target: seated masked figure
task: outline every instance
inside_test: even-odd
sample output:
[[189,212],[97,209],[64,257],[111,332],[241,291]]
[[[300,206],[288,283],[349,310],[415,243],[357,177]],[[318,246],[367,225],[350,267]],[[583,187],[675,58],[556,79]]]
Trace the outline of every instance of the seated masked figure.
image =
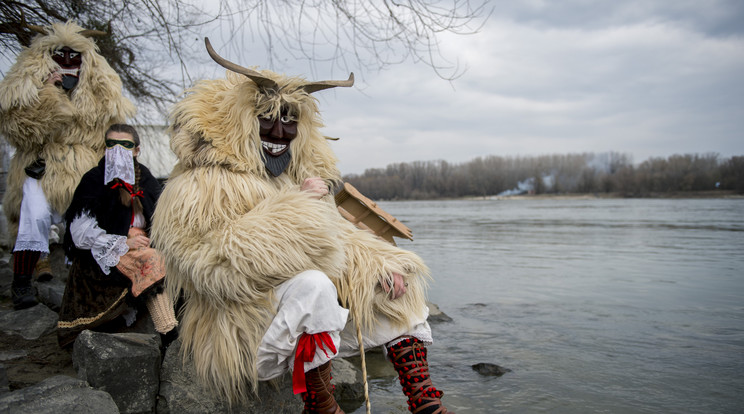
[[345,81],[308,82],[304,79],[244,68],[219,57],[206,41],[211,58],[229,70],[225,79],[202,81],[196,84],[173,109],[171,145],[179,160],[156,207],[152,233],[153,243],[165,256],[168,270],[167,289],[172,295],[183,294],[184,301],[179,334],[183,351],[194,363],[199,379],[217,394],[235,402],[256,389],[258,381],[271,379],[292,370],[294,392],[302,394],[307,412],[340,412],[329,383],[332,358],[359,354],[357,325],[365,348],[383,346],[400,377],[412,412],[444,413],[439,391],[431,385],[425,347],[432,342],[425,297],[428,269],[419,257],[361,230],[340,216],[329,189],[341,182],[335,157],[322,133],[317,104],[311,93],[338,86],[352,86],[353,76]]
[[164,261],[160,253],[151,247],[148,235],[155,206],[162,189],[157,179],[136,158],[140,151],[140,139],[134,127],[124,124],[113,124],[106,133],[106,151],[98,166],[91,169],[83,176],[65,216],[67,224],[64,245],[67,256],[72,261],[59,315],[57,334],[60,345],[64,347],[72,344],[80,332],[86,329],[108,332],[147,329],[143,324],[134,325],[136,321],[144,321],[147,314],[151,316],[155,329],[169,341],[175,333],[176,321],[172,302],[163,290],[165,271]]

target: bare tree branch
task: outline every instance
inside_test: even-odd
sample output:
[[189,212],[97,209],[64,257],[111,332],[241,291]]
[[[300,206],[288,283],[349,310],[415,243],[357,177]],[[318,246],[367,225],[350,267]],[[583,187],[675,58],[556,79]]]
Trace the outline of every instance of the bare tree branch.
[[107,35],[97,39],[100,52],[120,75],[126,90],[138,105],[164,113],[182,90],[193,82],[193,63],[207,61],[202,45],[204,36],[220,31],[237,60],[258,49],[265,51],[270,68],[299,60],[307,63],[314,76],[320,64],[346,72],[353,71],[361,75],[366,70],[382,69],[408,60],[428,65],[443,79],[455,79],[464,72],[458,62],[440,53],[440,34],[475,34],[487,19],[486,0],[473,4],[468,0],[437,1],[433,0],[215,0],[214,4],[190,0],[3,0],[0,4],[0,47],[7,51],[0,60],[0,68],[9,67],[20,48],[29,45],[34,34],[29,27],[73,20],[87,29],[106,31]]

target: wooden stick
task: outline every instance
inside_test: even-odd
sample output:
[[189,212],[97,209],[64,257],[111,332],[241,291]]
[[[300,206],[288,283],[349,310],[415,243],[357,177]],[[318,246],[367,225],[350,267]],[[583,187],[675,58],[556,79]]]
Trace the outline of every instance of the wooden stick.
[[368,383],[365,354],[361,331],[358,318],[355,318],[355,322],[357,333],[357,339],[358,341],[361,359],[361,365],[363,378],[364,392],[365,401],[367,414],[371,414],[371,405],[369,396]]

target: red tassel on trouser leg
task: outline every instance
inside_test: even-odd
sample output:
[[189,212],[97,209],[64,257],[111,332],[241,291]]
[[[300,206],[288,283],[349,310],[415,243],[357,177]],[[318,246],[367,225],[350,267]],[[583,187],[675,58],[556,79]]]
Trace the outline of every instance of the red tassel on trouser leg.
[[433,386],[430,378],[427,357],[427,350],[423,343],[415,338],[408,338],[388,348],[388,355],[398,373],[403,390],[408,399],[409,410],[416,414],[442,414],[451,413],[442,404],[440,398],[444,394]]
[[305,383],[308,390],[301,395],[305,404],[303,413],[314,413],[345,414],[338,405],[333,396],[335,388],[330,382],[331,378],[331,361],[329,361],[319,367],[311,370],[305,373]]
[[316,368],[304,373],[304,363],[313,361],[318,347],[329,357],[327,350],[331,351],[334,356],[337,352],[335,346],[330,336],[326,331],[314,334],[303,333],[298,340],[293,373],[293,390],[294,394],[301,393],[305,405],[303,413],[315,413],[344,414],[333,397],[334,387],[331,383],[331,360]]

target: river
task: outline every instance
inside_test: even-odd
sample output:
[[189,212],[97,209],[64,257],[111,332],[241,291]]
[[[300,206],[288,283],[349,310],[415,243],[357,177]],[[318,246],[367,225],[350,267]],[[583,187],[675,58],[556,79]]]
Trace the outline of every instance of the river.
[[[433,276],[428,295],[454,321],[432,324],[435,342],[430,348],[431,373],[435,385],[446,393],[443,400],[451,411],[467,413],[744,413],[744,199],[554,199],[521,199],[384,202],[379,205],[413,230],[414,241],[398,240],[398,246],[417,252],[430,266]],[[376,369],[382,357],[371,355],[370,389],[373,413],[405,413],[405,401],[392,369]],[[496,364],[513,370],[500,377],[484,377],[470,367],[481,362]],[[365,413],[363,405],[352,412]]]

